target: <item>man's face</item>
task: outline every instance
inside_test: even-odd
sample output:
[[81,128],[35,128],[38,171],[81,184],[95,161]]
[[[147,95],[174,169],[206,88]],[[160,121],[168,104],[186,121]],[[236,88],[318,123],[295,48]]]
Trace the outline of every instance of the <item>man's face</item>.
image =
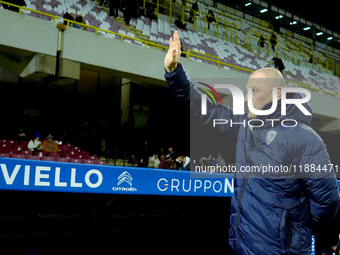
[[[257,110],[262,110],[263,107],[268,103],[272,101],[272,88],[270,85],[266,85],[265,80],[266,79],[267,79],[264,74],[260,72],[253,75],[249,78],[246,88],[248,92],[248,90],[248,88],[252,88],[252,99],[253,107]],[[249,111],[248,116],[248,118],[252,119],[256,118],[257,115]],[[248,103],[248,93],[247,94],[245,98],[245,102]]]
[[173,149],[172,147],[169,147],[168,150],[170,153],[174,150]]
[[47,141],[50,143],[52,143],[52,138],[48,138]]

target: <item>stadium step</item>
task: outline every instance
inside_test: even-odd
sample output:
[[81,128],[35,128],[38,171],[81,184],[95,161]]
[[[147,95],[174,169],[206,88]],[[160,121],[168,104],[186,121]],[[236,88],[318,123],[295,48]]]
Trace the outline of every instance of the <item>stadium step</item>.
[[149,37],[145,35],[141,34],[135,34],[136,38],[142,39],[145,40],[149,40]]

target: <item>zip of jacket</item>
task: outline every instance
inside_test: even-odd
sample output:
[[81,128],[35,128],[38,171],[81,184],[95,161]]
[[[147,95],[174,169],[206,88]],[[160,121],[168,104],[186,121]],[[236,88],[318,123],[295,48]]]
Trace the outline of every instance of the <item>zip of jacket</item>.
[[[245,190],[250,176],[252,172],[250,171],[247,176],[244,184],[240,193],[238,201],[238,207],[237,224],[237,233],[238,237],[237,246],[237,252],[239,255],[240,249],[240,234],[239,225],[240,219],[241,201],[243,194]],[[256,138],[256,142],[255,146],[251,147],[247,150],[247,158],[249,158],[249,154],[252,149],[257,148],[259,144],[259,140],[260,134],[262,130],[260,127]]]

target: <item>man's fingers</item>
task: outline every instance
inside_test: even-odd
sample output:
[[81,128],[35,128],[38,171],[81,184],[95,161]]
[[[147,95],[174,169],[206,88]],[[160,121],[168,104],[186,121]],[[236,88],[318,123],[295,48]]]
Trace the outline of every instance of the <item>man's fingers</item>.
[[174,39],[175,43],[175,47],[180,51],[181,47],[179,37],[177,30],[175,32]]
[[171,48],[173,43],[172,41],[172,37],[170,37],[169,44],[170,49]]

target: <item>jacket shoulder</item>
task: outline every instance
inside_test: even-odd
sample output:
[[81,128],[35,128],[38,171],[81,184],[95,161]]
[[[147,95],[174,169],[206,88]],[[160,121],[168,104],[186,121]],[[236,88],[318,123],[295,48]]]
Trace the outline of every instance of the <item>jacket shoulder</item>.
[[290,153],[294,158],[308,155],[313,155],[322,150],[326,148],[326,147],[322,139],[311,127],[307,125],[299,122],[296,126],[288,127],[283,127],[287,142],[287,146]]

